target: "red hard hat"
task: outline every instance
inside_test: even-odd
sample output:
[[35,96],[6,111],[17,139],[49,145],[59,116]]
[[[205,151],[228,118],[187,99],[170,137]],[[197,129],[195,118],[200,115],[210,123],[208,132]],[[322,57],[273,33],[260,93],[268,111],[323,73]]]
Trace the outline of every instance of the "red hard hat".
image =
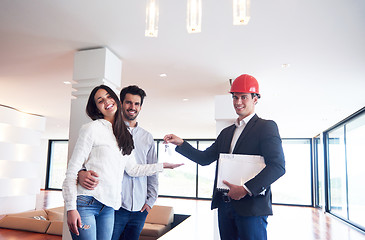
[[259,85],[256,79],[252,76],[247,74],[242,74],[244,75],[241,75],[234,80],[231,86],[230,93],[236,92],[247,93],[255,93],[259,95],[260,98],[259,89]]

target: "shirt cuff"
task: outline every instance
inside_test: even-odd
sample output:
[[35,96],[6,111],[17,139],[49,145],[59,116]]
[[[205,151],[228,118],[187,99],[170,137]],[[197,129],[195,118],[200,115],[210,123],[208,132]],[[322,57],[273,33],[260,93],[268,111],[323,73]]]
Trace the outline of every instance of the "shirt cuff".
[[154,205],[154,201],[146,201],[145,204],[147,204],[151,209]]
[[67,202],[65,203],[65,207],[66,211],[75,210],[77,209],[76,202],[77,201],[73,202]]
[[244,185],[243,186],[248,193],[250,197],[251,195],[252,197],[252,194],[250,190]]
[[157,163],[157,172],[163,172],[164,167],[163,169],[163,163]]
[[149,205],[151,208],[153,207],[156,201],[156,198],[152,197],[147,197],[146,202],[145,200],[145,204]]

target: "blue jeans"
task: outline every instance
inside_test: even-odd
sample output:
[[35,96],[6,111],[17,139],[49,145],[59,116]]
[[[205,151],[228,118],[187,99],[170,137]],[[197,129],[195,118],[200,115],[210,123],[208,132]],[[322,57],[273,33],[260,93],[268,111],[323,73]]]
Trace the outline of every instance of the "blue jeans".
[[219,204],[218,211],[218,221],[219,229],[221,240],[267,240],[267,216],[241,216],[237,214],[233,207],[231,202],[223,202],[223,201]]
[[79,228],[79,237],[71,232],[72,240],[110,240],[112,235],[113,228],[114,222],[114,209],[106,206],[91,196],[84,196],[82,195],[77,197],[77,209],[80,215],[82,224],[82,228]]
[[115,219],[112,240],[138,240],[146,219],[148,212],[145,210],[144,212],[136,211],[129,211],[122,208],[119,208],[121,209],[115,211]]

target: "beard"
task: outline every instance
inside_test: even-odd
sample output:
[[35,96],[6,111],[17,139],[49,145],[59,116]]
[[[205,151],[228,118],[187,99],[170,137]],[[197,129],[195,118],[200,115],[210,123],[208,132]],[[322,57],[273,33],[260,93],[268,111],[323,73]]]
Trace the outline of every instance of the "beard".
[[128,111],[123,111],[123,114],[124,118],[130,121],[132,121],[136,119],[138,115],[138,112],[133,116],[128,115]]

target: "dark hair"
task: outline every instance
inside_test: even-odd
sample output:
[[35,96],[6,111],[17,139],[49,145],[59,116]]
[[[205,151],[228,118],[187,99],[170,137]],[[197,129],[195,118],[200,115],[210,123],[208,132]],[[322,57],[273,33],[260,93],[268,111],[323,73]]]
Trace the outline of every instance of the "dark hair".
[[98,109],[95,102],[95,95],[98,90],[103,89],[107,91],[108,93],[114,100],[117,105],[117,110],[115,116],[113,127],[113,132],[116,138],[119,147],[122,151],[123,155],[130,155],[134,147],[133,139],[124,122],[121,115],[121,105],[118,97],[112,89],[105,85],[101,85],[94,88],[90,94],[87,104],[86,108],[86,112],[89,117],[93,120],[104,119],[104,116]]
[[[259,100],[261,96],[262,95],[255,93],[250,93],[250,94],[252,98],[252,99],[256,96],[257,96]],[[231,92],[233,98],[233,94],[235,93]]]
[[144,97],[146,97],[146,94],[144,90],[135,85],[130,85],[130,86],[123,88],[120,93],[120,100],[123,104],[123,102],[127,93],[134,95],[139,95],[141,98],[141,106],[143,103]]
[[251,93],[252,98],[254,98],[256,95],[258,98],[259,100],[261,96],[260,95],[260,94],[255,93]]

